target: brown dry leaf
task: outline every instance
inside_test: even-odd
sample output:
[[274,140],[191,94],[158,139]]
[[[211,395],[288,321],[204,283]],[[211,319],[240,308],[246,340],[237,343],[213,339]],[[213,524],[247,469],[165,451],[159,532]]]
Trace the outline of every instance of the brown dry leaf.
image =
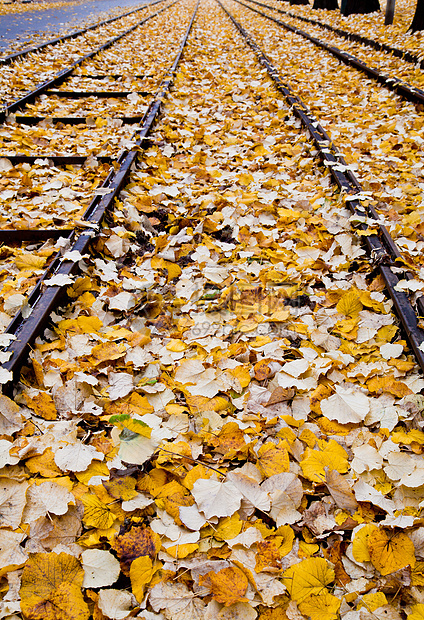
[[124,534],[117,536],[114,542],[113,546],[120,560],[123,573],[128,576],[129,575],[132,562],[138,557],[147,556],[154,560],[161,547],[161,541],[160,536],[153,531],[150,527],[145,528],[133,526],[129,531]]
[[343,510],[354,512],[358,505],[355,496],[347,479],[335,470],[332,470],[327,467],[325,468],[325,483],[337,506]]

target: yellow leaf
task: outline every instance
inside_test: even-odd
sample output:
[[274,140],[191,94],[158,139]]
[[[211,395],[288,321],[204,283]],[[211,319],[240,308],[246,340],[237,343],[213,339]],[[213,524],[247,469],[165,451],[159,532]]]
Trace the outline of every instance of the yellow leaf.
[[77,278],[73,285],[67,288],[67,293],[70,297],[74,299],[79,297],[85,293],[89,291],[98,290],[98,287],[94,283],[93,279],[88,276],[82,276],[84,277]]
[[288,472],[290,468],[289,457],[287,450],[282,445],[281,441],[278,446],[271,442],[267,442],[262,445],[258,452],[258,459],[257,463],[260,470],[264,476],[269,477],[275,474],[286,472]]
[[43,418],[46,420],[55,420],[57,417],[57,411],[54,402],[52,398],[47,392],[41,392],[31,399],[26,393],[25,397],[27,404],[27,406],[34,411],[35,415]]
[[164,261],[164,266],[167,270],[167,281],[169,282],[175,278],[179,277],[181,275],[182,271],[178,264],[170,261]]
[[369,391],[374,393],[379,394],[383,392],[387,392],[398,398],[402,398],[408,395],[413,393],[411,389],[404,383],[392,375],[380,377],[376,376],[371,379],[367,382],[367,387]]
[[385,343],[388,343],[392,341],[396,335],[397,331],[398,331],[398,327],[394,325],[388,325],[380,328],[377,333],[376,340],[381,341]]
[[76,472],[76,476],[79,482],[83,483],[85,485],[89,485],[92,478],[96,476],[102,476],[106,481],[109,477],[110,473],[106,463],[95,460],[88,467],[85,471],[81,472]]
[[201,479],[210,478],[213,474],[212,470],[206,468],[200,464],[195,466],[188,472],[183,481],[184,486],[191,491],[196,480]]
[[[359,298],[361,302],[364,306],[372,309],[377,312],[383,313],[385,312],[384,305],[382,302],[377,301],[371,297],[371,291],[360,290],[356,292],[358,292]],[[398,328],[394,326],[386,326],[394,329],[395,334]]]
[[411,611],[412,613],[407,616],[407,620],[424,620],[424,604],[420,603],[419,604],[413,605],[412,604]]
[[344,294],[339,301],[336,307],[337,311],[341,314],[352,317],[357,316],[363,308],[358,291],[352,290]]
[[47,448],[42,455],[38,455],[33,457],[26,460],[25,465],[29,472],[33,474],[38,474],[46,478],[51,478],[63,475],[62,474],[62,471],[58,468],[54,460],[54,454],[50,448]]
[[256,558],[255,572],[270,571],[275,572],[281,569],[281,553],[277,546],[273,540],[265,540],[257,543],[255,560]]
[[371,523],[363,526],[360,530],[356,532],[355,536],[352,543],[352,553],[355,560],[359,562],[369,562],[370,558],[368,546],[368,539],[371,534],[378,529],[377,526]]
[[383,592],[376,592],[374,593],[368,593],[363,595],[360,602],[357,604],[357,610],[364,606],[368,612],[373,612],[380,607],[388,604],[387,598]]
[[329,593],[325,593],[317,596],[312,596],[299,604],[299,608],[300,612],[311,620],[336,620],[338,617],[338,612],[341,604],[341,600],[335,596]]
[[252,175],[248,173],[243,173],[239,175],[238,180],[241,185],[246,186],[250,185],[254,180],[254,179]]
[[60,332],[64,332],[69,331],[73,332],[77,334],[97,332],[103,325],[102,321],[98,317],[94,316],[81,316],[76,319],[66,319],[59,322],[57,329]]
[[325,477],[325,468],[327,467],[331,470],[335,470],[342,474],[348,471],[348,456],[345,450],[334,440],[330,440],[327,445],[326,441],[320,440],[319,443],[320,450],[314,450],[307,448],[304,454],[304,458],[300,463],[304,476],[310,480],[316,482],[322,482]]
[[401,428],[399,430],[395,430],[392,435],[391,440],[395,443],[400,443],[406,445],[410,445],[414,442],[424,445],[424,432],[414,429],[407,431]]
[[15,264],[19,270],[34,269],[41,269],[45,266],[46,258],[37,256],[33,254],[22,254],[15,258]]
[[244,388],[248,386],[251,380],[249,369],[243,365],[235,367],[234,369],[228,369],[227,372],[233,376],[239,381],[241,388]]
[[276,531],[276,536],[275,541],[279,549],[281,556],[283,557],[288,554],[292,550],[295,536],[293,529],[290,525],[284,525],[279,527]]
[[334,571],[326,560],[322,558],[309,558],[288,568],[283,574],[283,582],[289,592],[290,596],[299,604],[306,599],[314,595],[316,596],[326,594],[328,589],[325,587],[334,581],[335,575]]
[[180,352],[184,351],[187,347],[185,343],[180,339],[172,339],[166,344],[166,349],[172,352]]
[[88,620],[90,613],[88,607],[83,598],[81,590],[84,575],[84,571],[76,558],[66,553],[50,553],[34,553],[27,562],[23,570],[20,593],[21,597],[21,608],[25,617],[31,620]]
[[411,585],[416,586],[423,586],[424,584],[424,562],[422,561],[417,561],[414,568],[411,571]]
[[236,566],[232,566],[221,570],[217,572],[211,571],[199,577],[199,584],[208,587],[214,600],[227,606],[240,602],[246,602],[248,599],[244,596],[247,590],[248,584],[248,580],[244,572]]
[[[141,603],[144,597],[144,587],[149,584],[153,576],[157,569],[149,556],[142,556],[135,559],[130,566],[130,576],[133,594],[136,596],[138,602]],[[161,564],[162,563],[158,563],[160,568]]]
[[301,540],[299,543],[299,557],[301,558],[305,558],[310,557],[319,552],[319,545],[311,543],[305,543],[307,542]]
[[126,350],[126,347],[124,343],[118,344],[114,342],[107,342],[94,346],[88,359],[95,366],[96,366],[106,361],[114,360],[119,358],[123,356]]
[[138,495],[137,491],[135,489],[136,483],[136,479],[133,477],[126,476],[124,477],[118,477],[111,480],[104,481],[103,485],[111,496],[116,499],[122,499],[123,501],[127,501],[132,499]]
[[413,543],[405,533],[401,532],[396,533],[390,532],[383,529],[378,529],[371,533],[368,539],[368,547],[371,562],[382,575],[387,575],[408,566],[414,567],[415,563],[415,553]]
[[224,541],[233,539],[241,532],[242,528],[244,522],[240,518],[238,511],[230,517],[222,518],[213,535],[216,540]]
[[187,544],[173,545],[169,547],[166,547],[166,552],[170,555],[176,559],[182,559],[186,557],[198,549],[199,545],[196,543],[185,543]]
[[84,510],[83,523],[88,527],[94,527],[98,529],[107,529],[111,527],[116,517],[111,511],[108,506],[103,503],[96,496],[89,493],[86,493],[82,498],[82,502],[84,506]]

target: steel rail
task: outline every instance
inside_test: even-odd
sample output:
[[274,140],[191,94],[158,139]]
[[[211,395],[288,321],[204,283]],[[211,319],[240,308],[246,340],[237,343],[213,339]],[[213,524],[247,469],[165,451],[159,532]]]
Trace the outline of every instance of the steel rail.
[[148,7],[164,1],[165,0],[154,0],[153,2],[149,2],[140,8],[134,9],[122,15],[104,20],[98,23],[62,36],[50,40],[42,43],[8,55],[7,57],[0,58],[0,64],[6,65],[10,64],[14,61],[27,55],[38,51],[48,46],[57,44],[67,40],[75,38],[87,32],[111,23],[135,13],[144,10]]
[[[378,215],[373,209],[367,208],[355,196],[362,188],[353,173],[345,174],[344,165],[340,165],[341,159],[336,149],[319,123],[302,101],[282,79],[272,62],[261,49],[251,36],[223,5],[220,0],[216,0],[242,36],[247,44],[256,55],[260,64],[264,66],[278,91],[284,95],[292,110],[310,134],[319,152],[323,162],[329,167],[333,179],[340,189],[350,194],[348,204],[353,217],[357,219],[359,229],[368,232],[368,224],[364,223],[364,218],[369,217],[373,220],[378,219]],[[400,279],[393,269],[393,259],[391,252],[394,242],[386,228],[377,222],[382,239],[376,234],[371,234],[363,237],[372,267],[379,270],[384,280],[386,288],[393,302],[396,312],[419,365],[424,373],[424,352],[420,348],[424,341],[424,331],[419,327],[417,317],[409,298],[404,292],[395,290]],[[392,241],[386,246],[387,238]],[[332,146],[332,151],[327,147]]]
[[424,91],[413,86],[395,77],[386,75],[377,69],[370,67],[364,62],[353,55],[327,43],[294,26],[286,23],[251,6],[240,0],[234,0],[249,10],[258,14],[272,21],[281,27],[297,35],[301,36],[317,46],[325,50],[333,55],[339,60],[345,64],[354,68],[364,73],[401,97],[413,103],[424,104]]
[[[68,235],[72,245],[72,251],[79,251],[82,255],[86,254],[93,239],[100,234],[100,225],[106,212],[110,209],[125,183],[140,151],[148,146],[149,141],[148,137],[159,115],[163,101],[174,81],[177,69],[194,22],[200,1],[198,0],[192,16],[172,65],[162,80],[155,98],[146,112],[141,126],[134,134],[135,145],[131,150],[123,152],[119,159],[119,169],[111,171],[101,187],[110,190],[105,196],[95,196],[84,214],[81,224],[85,224],[87,230],[78,235],[75,229]],[[78,264],[57,256],[41,277],[26,301],[31,313],[25,319],[20,309],[4,332],[15,338],[5,350],[10,356],[9,360],[3,364],[3,368],[13,373],[13,379],[3,385],[3,392],[12,394],[13,390],[13,380],[17,379],[22,365],[32,344],[48,323],[51,312],[57,309],[66,298],[65,286],[46,286],[45,281],[53,275],[71,276],[78,272]]]
[[68,67],[60,71],[53,77],[40,84],[34,89],[19,99],[4,107],[0,114],[0,122],[4,122],[8,115],[15,112],[27,104],[35,100],[40,95],[49,89],[60,84],[73,74],[76,68],[99,53],[107,49],[145,23],[176,4],[180,0],[175,0],[170,4],[160,9],[151,15],[146,17],[125,31],[107,41],[99,47],[76,60]]
[[315,19],[297,15],[291,12],[259,2],[256,0],[247,0],[250,2],[259,6],[270,9],[293,18],[315,25],[333,32],[339,36],[375,49],[378,51],[383,51],[412,64],[418,64],[420,68],[424,68],[424,61],[418,56],[408,51],[402,50],[358,34],[349,32],[339,28],[334,27],[330,25]]

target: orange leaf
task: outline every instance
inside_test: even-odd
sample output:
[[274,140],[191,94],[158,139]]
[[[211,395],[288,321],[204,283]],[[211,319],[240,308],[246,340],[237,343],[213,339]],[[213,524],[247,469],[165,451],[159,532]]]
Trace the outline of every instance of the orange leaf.
[[228,606],[238,602],[246,602],[248,599],[244,597],[248,586],[248,580],[244,572],[237,567],[229,567],[221,570],[216,573],[211,571],[200,577],[199,584],[209,587],[213,598],[218,602]]
[[34,414],[47,420],[55,420],[57,417],[57,411],[54,402],[52,398],[47,392],[41,392],[31,399],[27,394],[25,397],[28,407],[34,411]]

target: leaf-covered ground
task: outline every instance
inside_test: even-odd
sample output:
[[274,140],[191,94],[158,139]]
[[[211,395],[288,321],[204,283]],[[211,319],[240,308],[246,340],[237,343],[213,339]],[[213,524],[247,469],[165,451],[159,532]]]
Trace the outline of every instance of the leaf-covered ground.
[[411,51],[423,58],[422,32],[409,33],[408,30],[414,16],[416,3],[409,0],[396,0],[394,21],[392,25],[384,25],[386,2],[380,1],[381,11],[365,15],[355,14],[345,17],[338,11],[312,10],[312,4],[307,6],[302,5],[298,6],[294,5],[290,6],[288,2],[281,2],[277,0],[266,1],[266,3],[290,12],[320,21],[350,32],[359,34],[403,50]]
[[[67,284],[72,303],[52,314],[50,327],[36,342],[14,400],[0,395],[0,530],[1,618],[67,620],[143,618],[147,620],[370,620],[377,618],[420,620],[424,617],[424,532],[421,515],[424,485],[423,378],[401,333],[382,284],[352,230],[344,198],[333,187],[327,169],[319,165],[314,146],[222,10],[211,0],[203,0],[164,112],[90,255],[69,257],[80,262],[81,274]],[[253,34],[336,140],[417,270],[416,286],[421,286],[421,115],[416,109],[296,38],[228,0],[224,3]],[[46,199],[49,226],[75,209],[102,180],[107,169],[92,157],[89,166],[56,171],[44,160],[26,169],[3,162],[5,200],[26,205],[28,222],[43,227],[41,201]],[[152,89],[171,61],[195,5],[190,0],[150,22],[120,50],[119,61],[132,67],[135,43],[161,51],[161,59],[142,54],[136,71],[152,75]],[[4,327],[53,251],[70,249],[62,241],[24,247],[2,246],[2,305],[0,317]],[[85,132],[48,126],[59,146],[88,149]],[[13,298],[13,284],[23,281],[21,298]],[[19,129],[12,124],[6,130],[8,143]],[[93,156],[102,149],[91,137]],[[99,137],[111,130],[97,125]],[[111,49],[107,62],[116,70]]]

